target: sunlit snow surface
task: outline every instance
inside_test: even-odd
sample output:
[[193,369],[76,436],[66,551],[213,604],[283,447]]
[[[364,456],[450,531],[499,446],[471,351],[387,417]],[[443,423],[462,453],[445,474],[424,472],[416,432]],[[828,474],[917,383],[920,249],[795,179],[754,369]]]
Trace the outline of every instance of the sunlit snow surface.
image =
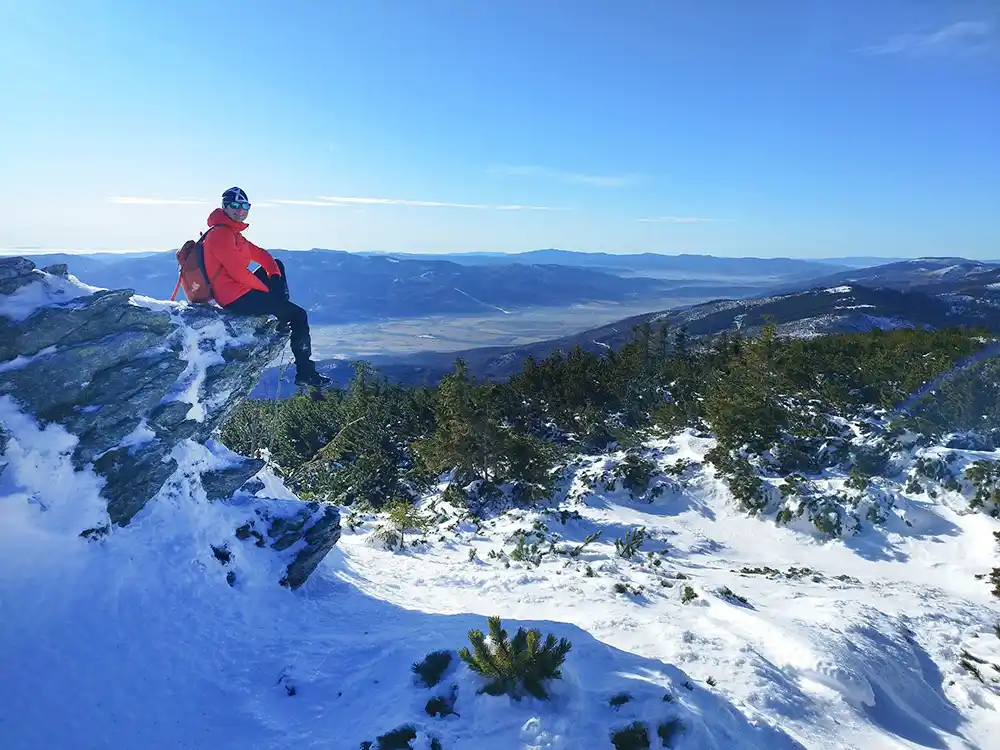
[[[829,543],[735,513],[727,493],[704,468],[680,491],[668,491],[652,502],[632,500],[622,491],[587,493],[583,485],[567,487],[566,507],[579,511],[580,519],[522,510],[487,522],[479,533],[468,523],[405,552],[388,552],[370,543],[370,525],[348,532],[306,586],[293,593],[275,585],[278,561],[270,550],[234,545],[238,586],[230,588],[209,546],[231,538],[238,511],[205,501],[199,486],[184,479],[213,458],[207,447],[188,446],[175,479],[130,525],[95,543],[76,536],[100,515],[99,482],[92,474],[71,472],[67,456],[74,439],[53,426],[43,430],[4,401],[1,415],[11,434],[0,489],[0,634],[5,678],[0,684],[0,739],[4,748],[277,748],[281,747],[350,748],[407,722],[420,731],[413,747],[428,747],[432,735],[446,748],[609,748],[608,732],[640,719],[651,727],[676,716],[688,727],[674,744],[683,748],[987,748],[1000,730],[997,694],[958,666],[963,648],[982,660],[987,681],[1000,652],[994,628],[1000,616],[977,575],[994,564],[993,520],[916,497],[906,509],[913,530]],[[414,685],[410,665],[432,650],[462,647],[468,631],[496,612],[511,632],[522,624],[567,637],[574,643],[550,703],[476,695],[480,683],[462,665],[447,675],[441,688],[458,685],[457,717],[430,718],[423,707],[437,692]],[[514,530],[531,529],[537,519],[572,545],[599,529],[603,537],[576,558],[546,556],[540,567],[488,558]],[[711,442],[687,433],[654,446],[663,464],[702,455]],[[642,524],[652,536],[632,563],[616,557],[612,541]],[[739,574],[743,566],[777,568],[783,575]],[[643,589],[640,596],[612,592],[618,580]],[[722,585],[749,600],[748,606],[719,596]],[[634,699],[616,710],[607,701],[623,691]],[[698,599],[682,604],[683,587],[689,585]],[[815,571],[788,576],[790,567]]]
[[[484,521],[445,523],[426,535],[429,543],[390,553],[372,542],[373,522],[364,520],[345,535],[308,582],[294,593],[276,585],[283,563],[273,551],[233,539],[244,509],[206,500],[197,475],[229,460],[222,446],[184,443],[173,453],[180,466],[162,492],[126,527],[93,541],[78,534],[107,520],[100,478],[90,471],[74,472],[69,460],[76,439],[57,426],[42,427],[4,396],[0,416],[8,435],[0,479],[0,749],[351,749],[405,723],[418,730],[412,747],[427,750],[435,737],[444,750],[610,749],[610,732],[642,720],[657,748],[656,726],[675,717],[685,725],[674,748],[862,748],[984,748],[999,747],[1000,609],[981,576],[998,564],[994,519],[970,511],[959,496],[906,495],[883,529],[869,526],[845,540],[824,541],[806,528],[747,518],[709,468],[695,466],[650,503],[582,480],[621,458],[615,454],[585,459],[549,506],[553,513],[523,509]],[[432,650],[458,648],[495,613],[511,634],[521,625],[567,637],[574,643],[548,703],[478,695],[479,679],[457,663],[436,690],[415,685],[410,666]],[[596,530],[602,537],[577,556],[546,555],[539,566],[493,558],[518,530],[532,533],[536,526],[559,546],[576,546]],[[658,464],[700,460],[713,442],[690,432],[647,446]],[[631,562],[615,556],[614,540],[643,525],[650,537]],[[446,693],[457,685],[456,715],[434,719],[423,710],[429,698]],[[289,497],[279,478],[265,469],[261,497]],[[23,292],[15,315],[21,320],[44,301]],[[213,557],[212,546],[228,542],[234,559],[226,569]],[[150,436],[141,425],[124,443],[137,446]],[[627,692],[632,701],[613,709],[608,699]],[[745,604],[719,593],[723,586],[747,600]],[[614,593],[614,583],[629,584],[629,593]],[[685,587],[698,596],[684,604]],[[961,661],[978,668],[982,683]]]

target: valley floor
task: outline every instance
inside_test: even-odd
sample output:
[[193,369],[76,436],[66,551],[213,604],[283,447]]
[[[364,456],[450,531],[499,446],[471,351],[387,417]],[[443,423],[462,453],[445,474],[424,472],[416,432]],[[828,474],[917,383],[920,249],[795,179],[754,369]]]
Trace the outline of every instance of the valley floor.
[[[351,749],[406,723],[416,732],[412,748],[430,748],[434,737],[444,750],[610,749],[609,733],[641,720],[658,748],[657,727],[676,718],[684,727],[671,742],[674,748],[860,748],[990,748],[1000,734],[1000,639],[1000,610],[979,575],[995,565],[994,519],[913,497],[883,533],[870,529],[847,541],[822,542],[799,531],[744,517],[712,474],[700,468],[650,503],[621,491],[592,491],[584,476],[599,471],[609,456],[580,465],[562,500],[545,510],[516,510],[480,523],[444,521],[419,544],[392,553],[371,542],[374,519],[358,521],[302,589],[293,593],[276,586],[278,570],[270,550],[234,545],[234,588],[210,548],[232,538],[234,514],[223,504],[208,504],[199,487],[168,489],[130,525],[97,544],[78,539],[75,528],[100,505],[92,477],[66,469],[66,441],[5,413],[12,435],[0,490],[0,746],[8,750],[36,748],[298,748]],[[478,695],[479,679],[457,662],[435,690],[416,685],[410,666],[435,649],[457,650],[496,613],[510,632],[522,625],[568,637],[573,645],[548,703]],[[602,536],[576,555],[548,554],[538,564],[508,559],[518,530],[565,551],[599,530]],[[688,433],[653,445],[664,465],[703,454],[709,442]],[[644,525],[648,537],[632,561],[617,557],[613,541]],[[455,716],[431,718],[424,709],[429,698],[447,693],[455,685]],[[193,445],[181,465],[189,473],[212,459],[205,449]],[[615,709],[608,701],[624,692],[631,698]],[[280,483],[270,480],[265,493],[280,495]],[[979,669],[983,682],[959,663]]]
[[513,347],[553,339],[603,326],[629,317],[678,305],[706,301],[706,297],[660,296],[617,303],[590,302],[564,307],[535,307],[501,312],[494,309],[480,314],[458,315],[442,315],[345,324],[318,324],[313,326],[313,349],[317,359],[343,358],[348,359],[375,357],[382,359],[438,352],[448,352],[495,346]]

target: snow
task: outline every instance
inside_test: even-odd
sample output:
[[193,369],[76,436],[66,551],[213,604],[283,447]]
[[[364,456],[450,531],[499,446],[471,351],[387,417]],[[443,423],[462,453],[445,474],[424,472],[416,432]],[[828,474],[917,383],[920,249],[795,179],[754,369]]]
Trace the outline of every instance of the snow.
[[167,399],[185,402],[191,405],[186,418],[200,422],[204,421],[208,408],[224,403],[232,394],[228,391],[221,391],[213,394],[210,402],[206,404],[201,403],[198,396],[211,365],[226,363],[222,353],[228,345],[234,345],[245,342],[242,338],[237,338],[230,335],[222,319],[216,319],[199,328],[182,325],[178,326],[182,356],[188,363],[184,371],[179,378],[177,391]]
[[938,269],[927,271],[927,276],[944,276],[949,274],[954,271],[959,270],[959,271],[964,269],[961,265],[949,265],[951,266],[943,267]]
[[504,314],[510,315],[511,312],[502,308],[482,301],[469,294],[463,290],[457,287],[453,287],[455,291],[456,291],[470,299],[486,307],[492,308]]
[[[394,552],[372,543],[378,517],[343,514],[344,536],[303,587],[293,592],[276,585],[284,571],[276,552],[234,539],[251,497],[208,503],[198,475],[233,465],[238,457],[218,442],[178,444],[171,456],[179,467],[160,493],[126,526],[94,539],[80,534],[108,523],[102,478],[88,468],[77,472],[70,461],[77,439],[57,424],[42,425],[0,395],[0,422],[6,442],[0,461],[0,743],[3,750],[121,748],[354,748],[404,724],[415,727],[417,749],[439,740],[443,750],[569,750],[610,748],[609,733],[641,720],[655,737],[658,724],[676,719],[685,727],[672,746],[680,750],[988,748],[1000,733],[1000,606],[982,577],[997,565],[997,519],[972,511],[959,492],[898,491],[887,523],[829,540],[801,521],[782,526],[738,511],[728,490],[703,459],[714,440],[692,430],[646,443],[645,452],[661,470],[688,462],[681,475],[660,471],[642,497],[606,480],[624,453],[579,457],[552,502],[476,519],[442,502],[439,487],[422,499],[421,509],[442,514],[423,542]],[[432,651],[461,649],[489,615],[500,615],[509,633],[521,626],[568,638],[573,644],[547,701],[480,695],[480,679],[457,660],[436,689],[415,685],[410,666]],[[188,366],[173,397],[190,404],[193,419],[206,415],[198,391],[206,366],[219,361],[229,334],[220,323],[178,333]],[[49,276],[12,294],[11,318],[91,292],[75,282]],[[537,564],[509,558],[518,535],[566,552],[597,531],[602,535],[577,554],[545,554]],[[909,458],[948,458],[957,470],[978,459],[999,460],[1000,453],[913,446]],[[257,498],[296,499],[275,472],[265,468]],[[639,526],[648,534],[638,554],[628,561],[617,555],[614,542]],[[430,717],[424,705],[455,685],[455,716]],[[144,422],[120,443],[134,450],[153,436]],[[225,569],[213,556],[212,546],[226,543],[234,559]],[[178,305],[133,298],[135,302],[180,314]],[[624,692],[632,698],[616,709],[608,701]],[[836,489],[844,477],[816,479]]]
[[144,418],[130,434],[125,437],[120,443],[120,447],[126,447],[133,451],[154,439],[156,435],[155,431],[150,427]]
[[[609,748],[608,733],[639,719],[651,727],[676,717],[686,724],[676,748],[987,748],[1000,729],[994,664],[1000,663],[999,611],[976,576],[994,562],[996,520],[920,496],[904,509],[916,529],[831,542],[738,513],[722,484],[704,467],[657,480],[666,490],[652,501],[587,479],[613,466],[621,454],[585,458],[550,511],[519,508],[478,524],[466,519],[428,534],[429,542],[392,553],[369,544],[374,519],[359,521],[301,590],[293,593],[277,586],[277,562],[270,550],[231,542],[239,584],[230,589],[210,547],[232,538],[238,509],[208,501],[191,475],[227,464],[235,457],[219,444],[183,444],[173,456],[181,464],[175,477],[131,524],[94,543],[77,535],[104,517],[98,476],[73,471],[68,459],[76,440],[54,424],[43,428],[3,397],[0,416],[10,435],[0,486],[0,623],[6,679],[0,685],[0,745],[9,750],[45,747],[355,748],[404,723],[416,727],[419,748],[438,738],[445,749]],[[478,677],[456,663],[437,690],[415,685],[409,666],[436,649],[458,650],[491,614],[500,614],[509,633],[524,625],[567,637],[574,643],[549,702],[480,696]],[[489,558],[518,531],[537,528],[561,545],[578,545],[594,530],[603,535],[576,557],[548,554],[539,565]],[[713,441],[690,432],[648,445],[659,465],[701,460]],[[650,536],[632,562],[616,556],[613,540],[642,525]],[[425,702],[457,685],[456,717],[432,718],[423,711]],[[267,469],[258,495],[292,497]],[[616,710],[607,701],[625,691],[633,699]],[[958,663],[980,668],[985,685]],[[633,587],[632,592],[614,593],[616,581]],[[724,593],[723,586],[748,600],[745,605]],[[683,602],[687,586],[698,598]]]
[[69,303],[73,300],[103,290],[84,283],[71,274],[66,278],[44,273],[40,278],[21,287],[5,297],[0,315],[16,322],[22,322],[41,307]]

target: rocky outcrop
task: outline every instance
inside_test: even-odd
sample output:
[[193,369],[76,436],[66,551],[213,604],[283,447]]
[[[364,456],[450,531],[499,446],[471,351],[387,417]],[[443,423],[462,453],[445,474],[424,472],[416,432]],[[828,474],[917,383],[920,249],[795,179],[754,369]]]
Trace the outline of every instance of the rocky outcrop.
[[291,557],[284,575],[280,581],[281,585],[294,589],[301,586],[339,539],[341,533],[339,513],[331,506],[318,503],[298,503],[286,501],[271,501],[265,504],[257,503],[247,521],[236,529],[235,537],[242,542],[262,547],[267,546],[279,551],[289,550]]
[[[167,303],[136,296],[132,290],[94,290],[69,277],[65,264],[40,271],[26,258],[0,258],[0,396],[7,396],[42,423],[57,423],[78,438],[71,459],[77,470],[91,468],[102,477],[110,525],[126,526],[162,489],[178,469],[174,451],[185,441],[206,442],[230,413],[253,390],[263,369],[279,355],[288,340],[272,318],[236,316],[214,306]],[[299,544],[286,576],[289,586],[299,586],[340,536],[337,511],[299,502],[260,500],[258,520],[268,517],[268,543],[280,552]],[[264,462],[241,457],[224,467],[205,471],[199,478],[208,500],[226,502],[263,468]],[[271,534],[271,527],[285,530]]]

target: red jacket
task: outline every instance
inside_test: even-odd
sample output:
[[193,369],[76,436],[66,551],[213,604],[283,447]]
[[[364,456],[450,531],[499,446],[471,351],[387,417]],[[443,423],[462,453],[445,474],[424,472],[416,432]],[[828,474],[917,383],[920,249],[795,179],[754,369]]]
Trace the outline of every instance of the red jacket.
[[252,262],[259,263],[269,275],[280,275],[280,270],[272,256],[266,251],[244,238],[241,233],[250,225],[229,218],[222,208],[216,208],[208,218],[208,226],[218,226],[209,232],[204,241],[205,267],[210,281],[215,299],[223,308],[253,289],[265,292],[270,290],[247,267]]

